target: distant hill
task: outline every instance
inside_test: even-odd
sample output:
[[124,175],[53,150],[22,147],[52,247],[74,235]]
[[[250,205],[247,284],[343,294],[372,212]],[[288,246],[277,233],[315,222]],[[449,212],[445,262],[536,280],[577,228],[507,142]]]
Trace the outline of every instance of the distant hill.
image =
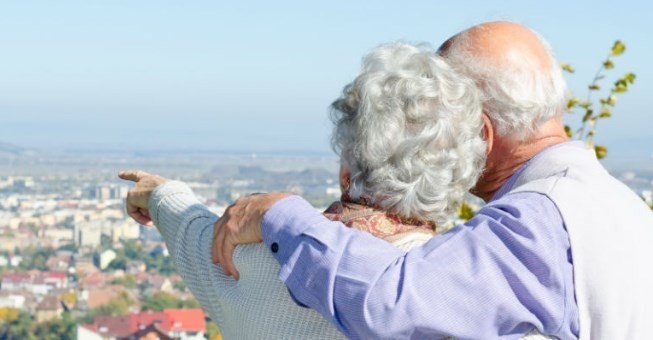
[[0,142],[0,157],[9,157],[16,156],[29,155],[34,154],[34,150],[29,149],[11,144],[3,142]]

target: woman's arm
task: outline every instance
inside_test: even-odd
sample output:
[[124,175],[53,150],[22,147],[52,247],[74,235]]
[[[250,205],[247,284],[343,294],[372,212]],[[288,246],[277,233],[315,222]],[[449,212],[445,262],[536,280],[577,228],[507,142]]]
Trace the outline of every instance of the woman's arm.
[[209,315],[218,325],[224,337],[228,339],[291,338],[301,339],[315,338],[338,339],[343,337],[337,330],[315,311],[300,307],[294,303],[284,285],[277,277],[279,266],[263,244],[242,245],[236,248],[234,260],[242,275],[238,281],[224,274],[220,267],[211,262],[211,246],[213,231],[213,225],[218,217],[205,207],[184,183],[172,181],[158,187],[153,192],[150,200],[149,211],[154,223],[160,231],[168,247],[177,269],[189,288]]

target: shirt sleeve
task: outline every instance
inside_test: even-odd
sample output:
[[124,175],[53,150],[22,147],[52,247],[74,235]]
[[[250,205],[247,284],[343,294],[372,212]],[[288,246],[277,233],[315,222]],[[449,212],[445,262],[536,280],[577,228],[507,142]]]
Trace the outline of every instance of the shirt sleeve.
[[202,205],[188,186],[181,182],[172,181],[158,187],[152,194],[149,204],[149,210],[152,218],[168,246],[178,272],[183,278],[189,288],[213,321],[217,323],[225,339],[342,339],[341,335],[333,326],[312,310],[300,307],[291,301],[287,288],[275,277],[280,267],[263,244],[238,245],[233,254],[234,263],[242,276],[238,281],[224,274],[222,268],[212,262],[211,253],[214,223],[218,217]]
[[216,322],[222,322],[225,316],[224,311],[217,286],[225,285],[226,278],[218,267],[212,264],[210,256],[210,249],[213,233],[213,223],[219,218],[197,199],[193,192],[186,184],[176,181],[170,181],[159,186],[152,193],[149,204],[149,212],[154,224],[160,232],[167,246],[176,268],[193,294],[204,308]]
[[544,333],[566,338],[575,338],[567,324],[575,316],[567,310],[568,300],[573,301],[572,272],[568,237],[560,214],[550,198],[537,193],[517,193],[507,195],[481,209],[473,219],[406,253],[369,234],[348,228],[338,222],[329,221],[298,196],[289,197],[276,203],[264,216],[262,230],[264,241],[281,265],[279,275],[297,301],[316,310],[332,322],[349,338],[415,338],[452,336],[462,338],[514,338],[536,328]]

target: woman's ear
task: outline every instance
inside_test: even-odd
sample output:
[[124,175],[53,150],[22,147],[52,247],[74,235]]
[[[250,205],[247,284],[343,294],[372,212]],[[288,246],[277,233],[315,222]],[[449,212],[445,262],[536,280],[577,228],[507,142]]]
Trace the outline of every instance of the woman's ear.
[[483,137],[486,142],[486,155],[489,155],[492,150],[493,146],[494,134],[492,123],[488,116],[484,113],[482,113],[483,127]]
[[344,165],[340,166],[339,176],[339,180],[340,184],[341,192],[347,192],[350,186],[350,172],[349,168]]

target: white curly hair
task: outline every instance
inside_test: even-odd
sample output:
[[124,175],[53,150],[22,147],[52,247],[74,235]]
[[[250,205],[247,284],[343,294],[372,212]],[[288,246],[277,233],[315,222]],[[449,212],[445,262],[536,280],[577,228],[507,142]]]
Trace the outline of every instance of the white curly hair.
[[467,191],[474,186],[485,164],[486,144],[483,138],[483,126],[480,94],[473,81],[459,74],[428,46],[403,43],[390,43],[374,49],[363,58],[361,72],[355,80],[344,88],[342,96],[333,103],[331,114],[333,123],[332,146],[351,175],[347,193],[353,201],[365,199],[375,206],[408,218],[442,224],[457,209]]

